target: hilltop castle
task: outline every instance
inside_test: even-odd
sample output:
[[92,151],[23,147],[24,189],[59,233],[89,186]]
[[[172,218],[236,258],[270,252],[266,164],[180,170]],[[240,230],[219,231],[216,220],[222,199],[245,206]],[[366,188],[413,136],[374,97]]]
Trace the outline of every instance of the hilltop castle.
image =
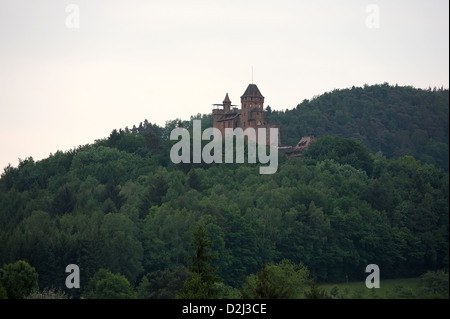
[[[264,97],[255,84],[249,84],[243,95],[241,97],[241,109],[236,108],[236,105],[232,105],[227,92],[222,104],[213,104],[214,107],[212,112],[213,122],[213,127],[219,129],[222,135],[225,136],[225,128],[232,128],[230,129],[241,128],[244,130],[250,127],[254,128],[258,132],[258,128],[266,128],[266,145],[270,144],[269,135],[269,128],[275,128],[279,129],[279,125],[269,125],[264,119],[264,111],[263,107],[264,103]],[[280,144],[280,137],[278,133],[278,147]],[[256,135],[256,140],[259,138]]]

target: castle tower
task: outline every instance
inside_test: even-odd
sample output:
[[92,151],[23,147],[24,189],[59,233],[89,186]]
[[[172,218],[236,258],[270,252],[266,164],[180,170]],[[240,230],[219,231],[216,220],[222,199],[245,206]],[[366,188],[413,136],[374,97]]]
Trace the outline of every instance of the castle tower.
[[241,97],[241,127],[244,129],[248,127],[253,127],[261,125],[265,125],[264,116],[264,111],[263,107],[264,103],[264,98],[258,88],[255,84],[249,84],[245,92]]
[[229,97],[227,92],[224,100],[223,103],[223,108],[225,112],[229,111],[231,106],[231,99],[230,101]]
[[[225,135],[225,131],[228,127],[232,129],[239,128],[245,130],[250,127],[256,129],[256,139],[258,139],[259,128],[266,130],[266,145],[270,145],[270,128],[279,128],[279,125],[268,125],[264,118],[264,98],[258,88],[255,84],[249,84],[245,92],[241,97],[241,109],[239,110],[233,105],[227,93],[222,104],[213,104],[212,116],[213,118],[213,127],[218,129],[224,137]],[[279,130],[278,133],[278,145],[280,145],[280,141]]]
[[239,118],[240,112],[234,107],[237,106],[232,104],[227,92],[226,95],[222,103],[223,104],[213,104],[214,108],[212,113],[213,121],[213,127],[219,129],[222,135],[225,136],[225,129],[230,128],[234,129],[234,128],[239,126],[240,122],[239,123]]

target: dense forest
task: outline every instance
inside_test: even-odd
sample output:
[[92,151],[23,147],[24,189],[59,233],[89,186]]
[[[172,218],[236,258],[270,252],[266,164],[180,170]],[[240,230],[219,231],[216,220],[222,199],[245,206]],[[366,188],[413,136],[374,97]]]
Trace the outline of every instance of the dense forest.
[[432,164],[441,168],[448,172],[449,164],[449,89],[432,89],[424,90],[411,87],[391,86],[386,83],[381,85],[376,85],[337,90],[323,94],[310,100],[305,100],[294,109],[283,111],[272,111],[269,106],[266,110],[265,118],[271,123],[280,125],[282,143],[286,145],[295,145],[302,136],[312,135],[318,137],[329,135],[348,138],[355,138],[363,142],[371,153],[378,153],[390,158],[398,158],[405,155],[410,155],[424,163]]
[[[326,93],[285,112],[267,110],[269,122],[281,124],[282,143],[293,145],[304,135],[312,134],[319,137],[300,157],[288,158],[280,152],[277,174],[259,175],[258,164],[173,164],[168,156],[173,142],[168,137],[173,127],[191,128],[192,119],[202,119],[202,128],[211,126],[211,115],[194,115],[190,121],[174,120],[161,127],[146,121],[130,128],[115,130],[107,137],[65,152],[59,151],[38,162],[30,157],[20,161],[18,167],[7,166],[0,178],[0,298],[21,298],[34,291],[60,291],[72,297],[97,298],[159,298],[194,297],[247,298],[268,297],[303,298],[317,294],[314,283],[365,280],[367,264],[378,264],[383,278],[401,278],[421,275],[431,271],[444,271],[448,279],[449,255],[449,199],[448,152],[448,90],[425,90],[378,85]],[[79,265],[81,277],[80,289],[67,289],[65,268],[70,264]],[[21,291],[11,288],[16,273],[23,273],[32,283]]]

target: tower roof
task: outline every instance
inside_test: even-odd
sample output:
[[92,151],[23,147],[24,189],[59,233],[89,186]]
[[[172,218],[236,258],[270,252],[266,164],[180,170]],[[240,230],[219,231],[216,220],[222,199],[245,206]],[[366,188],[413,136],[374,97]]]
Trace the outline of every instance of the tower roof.
[[256,84],[249,84],[245,92],[244,93],[241,97],[241,98],[248,97],[253,97],[264,98],[260,92]]
[[230,101],[229,97],[227,92],[225,98],[223,102],[224,104],[227,103],[231,103],[231,99]]

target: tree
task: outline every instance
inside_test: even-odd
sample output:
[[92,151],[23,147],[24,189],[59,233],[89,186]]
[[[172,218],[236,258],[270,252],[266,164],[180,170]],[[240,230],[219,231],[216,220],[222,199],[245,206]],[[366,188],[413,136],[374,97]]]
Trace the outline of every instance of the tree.
[[260,299],[275,299],[298,298],[303,298],[311,281],[309,278],[309,269],[301,263],[296,265],[291,261],[287,259],[283,259],[280,263],[276,264],[270,263],[264,264],[260,270],[256,275],[252,274],[246,278],[242,291],[241,290],[243,298]]
[[18,169],[11,166],[11,164],[8,164],[8,166],[4,168],[4,172],[0,175],[0,191],[4,191],[5,192],[12,188],[14,184],[14,181],[18,179],[17,178],[19,174],[19,170]]
[[117,129],[114,129],[110,134],[109,139],[108,137],[109,146],[112,147],[117,147],[118,143],[120,140],[124,135],[124,131],[121,130],[121,128],[118,132]]
[[109,197],[113,203],[115,208],[119,210],[126,199],[124,195],[120,193],[120,186],[112,179],[111,179],[106,183],[105,188],[104,200],[107,200]]
[[133,134],[129,134],[127,135],[123,135],[118,141],[115,146],[119,149],[119,150],[124,151],[131,153],[135,152],[140,148],[144,148],[145,146],[145,140],[143,136],[141,136]]
[[103,249],[99,253],[103,262],[101,263],[107,266],[110,270],[125,275],[130,281],[134,282],[139,274],[143,269],[142,265],[143,249],[141,242],[137,239],[136,235],[138,231],[136,225],[132,222],[130,218],[120,213],[109,213],[104,216],[99,231],[103,239]]
[[[30,157],[21,161],[17,168],[7,167],[0,178],[0,267],[22,258],[35,267],[41,289],[63,288],[65,275],[61,267],[74,262],[82,267],[81,290],[71,289],[69,295],[83,294],[91,277],[101,268],[123,275],[134,285],[147,273],[145,296],[153,298],[177,294],[187,277],[177,277],[172,272],[185,265],[183,259],[196,251],[189,247],[197,221],[202,221],[214,246],[207,247],[206,254],[221,256],[207,263],[224,282],[211,287],[223,292],[223,284],[241,288],[244,278],[254,273],[255,284],[262,263],[268,263],[267,276],[284,287],[291,287],[297,272],[276,263],[286,257],[296,265],[303,261],[319,281],[338,282],[363,279],[365,265],[375,262],[383,268],[383,277],[418,276],[428,270],[448,269],[449,190],[448,165],[445,171],[434,166],[448,161],[448,90],[437,92],[380,86],[366,87],[328,93],[301,103],[296,110],[282,112],[270,110],[270,122],[281,125],[281,137],[286,145],[295,145],[300,137],[313,134],[318,138],[301,157],[280,157],[278,174],[258,175],[258,165],[188,163],[176,165],[170,161],[170,148],[175,142],[168,138],[171,128],[179,126],[192,129],[190,121],[175,120],[164,129],[145,121],[130,132],[117,130],[108,138],[36,161]],[[203,275],[193,272],[190,287],[199,297],[208,294],[208,286]],[[212,125],[212,116],[198,116],[204,128]],[[1,283],[0,295],[7,297],[6,287]],[[301,289],[289,295],[305,297]],[[215,297],[230,296],[226,292]]]
[[143,277],[138,287],[137,286],[138,297],[142,299],[171,299],[176,298],[177,291],[183,287],[183,282],[188,278],[188,273],[185,268],[179,267],[173,271],[169,270],[158,270],[154,272],[150,273]]
[[147,130],[144,134],[143,136],[145,141],[145,144],[148,149],[153,152],[157,152],[161,149],[160,140],[156,134],[150,130]]
[[0,285],[0,299],[6,299],[8,298],[6,289],[1,285],[1,282]]
[[211,266],[210,261],[216,256],[210,253],[210,250],[214,243],[209,238],[205,227],[202,223],[198,223],[196,228],[193,233],[193,238],[190,246],[195,249],[194,257],[186,258],[192,262],[188,270],[191,272],[191,277],[185,281],[183,287],[179,292],[178,298],[183,299],[207,299],[216,298],[218,294],[216,283],[220,282],[220,278],[216,274],[217,268]]
[[155,174],[151,180],[148,187],[143,191],[140,207],[140,217],[143,218],[148,214],[148,209],[152,206],[156,205],[157,206],[161,206],[164,196],[166,195],[169,188],[169,185],[167,181],[167,171],[164,169],[159,169]]
[[284,299],[288,298],[291,294],[290,287],[283,286],[281,282],[277,281],[271,274],[270,270],[266,264],[264,264],[259,272],[255,275],[251,275],[247,277],[245,282],[244,287],[241,292],[243,299]]
[[59,188],[52,202],[51,207],[51,211],[56,215],[61,215],[65,214],[70,213],[72,212],[74,208],[76,203],[76,199],[74,195],[67,184],[65,184]]
[[187,184],[189,188],[196,189],[194,190],[201,191],[201,178],[198,174],[194,167],[192,167],[188,174]]
[[355,139],[342,138],[331,136],[326,136],[318,139],[316,142],[311,144],[305,152],[304,156],[315,159],[318,161],[322,161],[326,159],[332,159],[338,163],[343,164],[348,164],[357,169],[361,169],[367,172],[368,176],[372,173],[373,161],[363,143]]
[[436,271],[428,271],[420,277],[420,281],[421,291],[422,295],[427,298],[444,298],[449,299],[449,273],[445,271],[441,270]]
[[0,271],[0,287],[3,286],[9,299],[21,299],[25,297],[35,290],[38,290],[38,275],[34,267],[33,267],[25,261],[19,260],[14,263],[5,265]]
[[87,290],[84,297],[91,299],[132,299],[136,297],[135,293],[130,285],[130,283],[126,277],[120,274],[115,274],[106,269],[102,268],[96,272],[94,276],[90,279]]

